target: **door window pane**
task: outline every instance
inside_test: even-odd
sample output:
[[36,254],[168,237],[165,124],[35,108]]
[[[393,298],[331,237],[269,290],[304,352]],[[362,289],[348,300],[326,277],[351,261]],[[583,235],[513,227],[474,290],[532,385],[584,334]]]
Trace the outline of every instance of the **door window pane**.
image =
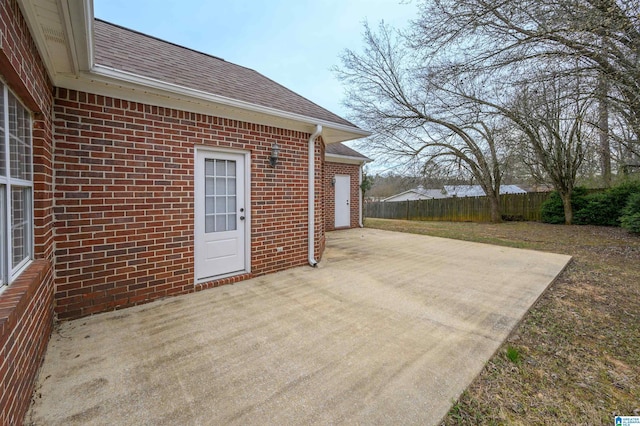
[[205,160],[205,176],[208,177],[212,176],[211,177],[215,175],[215,162],[212,160]]
[[215,232],[215,215],[209,215],[205,216],[205,231],[206,233]]
[[227,215],[227,225],[228,229],[233,230],[237,229],[236,228],[236,214],[235,213]]
[[216,232],[219,232],[226,231],[226,215],[222,214],[220,215],[216,215]]
[[236,175],[236,165],[235,161],[228,161],[227,164],[227,176],[231,177],[235,177]]
[[215,213],[227,213],[226,199],[227,198],[223,196],[220,196],[216,197],[216,202]]
[[206,177],[205,180],[205,196],[213,196],[215,193],[215,188],[214,181],[215,183],[215,179],[212,175],[212,177]]
[[216,176],[226,176],[226,166],[227,160],[215,160],[216,166]]
[[216,177],[215,180],[215,189],[216,195],[226,195],[227,191],[226,190],[227,187],[226,182],[226,177]]
[[205,232],[220,232],[229,231],[237,229],[236,210],[236,162],[229,160],[221,160],[205,159]]

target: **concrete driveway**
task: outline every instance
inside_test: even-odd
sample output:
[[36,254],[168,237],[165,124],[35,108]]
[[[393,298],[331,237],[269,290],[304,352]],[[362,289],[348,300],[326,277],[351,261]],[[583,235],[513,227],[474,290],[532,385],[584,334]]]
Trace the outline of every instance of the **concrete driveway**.
[[101,424],[117,425],[230,424],[435,424],[446,414],[453,400],[466,388],[534,302],[569,261],[568,256],[368,229],[330,232],[325,257],[318,269],[303,267],[181,297],[64,323],[51,340],[26,424],[48,425]]

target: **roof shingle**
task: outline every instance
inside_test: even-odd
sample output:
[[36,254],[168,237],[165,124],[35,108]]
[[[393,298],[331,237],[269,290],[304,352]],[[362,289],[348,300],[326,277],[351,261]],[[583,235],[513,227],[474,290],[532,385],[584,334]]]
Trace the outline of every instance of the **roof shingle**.
[[100,65],[215,95],[305,116],[355,128],[353,124],[253,70],[226,61],[222,59],[171,43],[97,19],[94,25],[95,62]]
[[336,143],[332,144],[328,144],[326,147],[325,152],[327,154],[331,154],[344,156],[357,158],[361,158],[364,160],[369,160],[369,158],[347,146],[341,143]]

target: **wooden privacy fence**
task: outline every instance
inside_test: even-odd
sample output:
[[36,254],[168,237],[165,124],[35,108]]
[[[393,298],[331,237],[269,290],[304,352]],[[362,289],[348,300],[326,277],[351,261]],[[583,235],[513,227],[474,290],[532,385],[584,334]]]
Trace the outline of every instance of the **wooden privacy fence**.
[[[462,198],[452,198],[391,202],[380,202],[364,203],[364,217],[375,218],[436,221],[465,221],[482,222],[491,221],[488,197],[466,197]],[[501,212],[505,220],[540,221],[540,209],[542,204],[548,197],[550,193],[545,192],[537,193],[515,194],[500,195]]]

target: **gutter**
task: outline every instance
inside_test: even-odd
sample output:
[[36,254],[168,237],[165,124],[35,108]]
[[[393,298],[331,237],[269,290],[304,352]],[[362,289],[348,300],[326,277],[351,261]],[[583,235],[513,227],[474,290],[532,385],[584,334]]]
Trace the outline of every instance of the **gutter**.
[[310,137],[308,143],[308,262],[312,267],[316,267],[318,263],[315,257],[315,176],[315,139],[322,133],[323,127],[318,123],[314,132]]
[[98,64],[94,64],[89,74],[89,78],[107,84],[127,83],[147,91],[151,88],[160,91],[167,92],[175,96],[189,98],[217,104],[250,112],[308,124],[321,124],[325,127],[353,135],[352,139],[368,136],[372,133],[356,127],[310,117],[303,115],[284,111],[274,108],[255,104],[210,93],[197,89],[188,88],[180,85],[133,73]]
[[359,191],[358,190],[359,198],[359,222],[358,224],[360,228],[364,228],[363,221],[363,194],[362,190],[363,176],[363,168],[365,163],[364,162],[360,164],[359,169],[359,187],[358,185]]

